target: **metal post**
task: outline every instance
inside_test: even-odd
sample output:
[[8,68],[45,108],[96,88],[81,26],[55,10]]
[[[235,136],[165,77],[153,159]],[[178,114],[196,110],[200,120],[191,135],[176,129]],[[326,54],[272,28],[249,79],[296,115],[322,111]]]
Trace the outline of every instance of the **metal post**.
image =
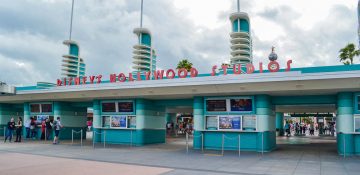
[[131,138],[130,143],[130,147],[132,147],[133,139],[133,130],[131,130],[131,136],[130,140]]
[[264,132],[262,132],[262,156],[264,152]]
[[241,150],[240,152],[241,146],[240,147],[241,143],[240,140],[241,142],[240,137],[240,133],[238,136],[239,144],[238,142],[239,146],[238,144],[239,148],[238,146],[239,152],[239,158],[241,154],[241,152],[240,154]]
[[222,154],[224,157],[224,134],[222,134]]
[[106,140],[106,133],[105,129],[103,133],[104,135],[104,147],[105,149],[105,145],[106,143],[105,144]]
[[188,147],[189,149],[188,142],[188,132],[186,132],[186,152],[188,155],[188,149],[189,151]]
[[205,134],[201,133],[202,142],[201,146],[202,144],[202,153],[204,153],[204,135]]
[[95,148],[95,132],[97,132],[93,130],[93,138],[92,136],[93,142],[93,148]]
[[346,158],[346,143],[345,134],[343,134],[343,136],[344,140],[343,138],[344,144],[344,158]]
[[73,144],[73,140],[74,130],[72,130],[72,146]]
[[81,128],[81,148],[83,145],[83,130]]

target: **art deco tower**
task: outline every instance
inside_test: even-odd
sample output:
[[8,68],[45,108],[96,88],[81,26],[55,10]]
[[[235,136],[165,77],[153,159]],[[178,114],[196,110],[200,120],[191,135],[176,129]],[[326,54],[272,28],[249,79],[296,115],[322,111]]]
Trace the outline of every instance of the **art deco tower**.
[[68,54],[63,55],[62,66],[62,76],[65,77],[80,77],[85,76],[85,65],[84,61],[80,56],[80,49],[79,44],[71,39],[72,31],[73,14],[74,4],[74,0],[72,0],[71,20],[70,23],[70,33],[69,40],[64,40],[63,44],[68,46],[69,50]]
[[156,53],[152,46],[152,37],[150,32],[147,28],[143,28],[142,26],[143,10],[143,0],[141,0],[141,9],[140,26],[139,28],[135,28],[133,32],[137,35],[138,39],[138,44],[134,45],[133,58],[133,63],[134,75],[138,72],[144,73],[149,71],[154,72],[156,69]]
[[230,15],[230,19],[231,23],[232,31],[230,34],[231,40],[230,39],[231,45],[231,51],[230,64],[232,65],[237,64],[241,64],[252,63],[252,42],[251,35],[250,20],[248,14],[244,12],[240,12],[240,4],[239,0],[237,2],[237,12]]

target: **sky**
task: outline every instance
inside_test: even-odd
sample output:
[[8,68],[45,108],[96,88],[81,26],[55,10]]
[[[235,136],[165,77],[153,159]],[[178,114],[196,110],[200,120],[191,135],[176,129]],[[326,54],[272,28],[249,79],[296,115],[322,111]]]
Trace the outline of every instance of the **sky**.
[[[251,33],[253,41],[253,62],[256,66],[260,62],[267,63],[271,47],[275,47],[281,67],[285,67],[285,62],[292,58],[294,67],[341,65],[338,56],[338,51],[348,43],[358,43],[357,0],[241,0],[240,10],[249,14],[251,26]],[[68,48],[61,43],[69,37],[69,32],[71,5],[71,0],[0,0],[0,81],[17,86],[34,85],[40,81],[51,82],[55,83],[57,78],[61,77],[61,64],[62,56],[68,52]],[[185,58],[190,60],[200,73],[211,73],[211,66],[229,62],[230,56],[230,37],[231,25],[229,19],[229,15],[237,10],[236,0],[144,0],[144,26],[151,31],[153,39],[153,46],[157,52],[157,69],[174,69],[179,61]],[[140,0],[75,0],[73,30],[72,39],[80,43],[80,56],[86,61],[86,75],[108,75],[112,73],[127,73],[132,71],[132,48],[137,42],[137,38],[133,31],[140,24]],[[355,63],[360,63],[359,58],[355,58]]]

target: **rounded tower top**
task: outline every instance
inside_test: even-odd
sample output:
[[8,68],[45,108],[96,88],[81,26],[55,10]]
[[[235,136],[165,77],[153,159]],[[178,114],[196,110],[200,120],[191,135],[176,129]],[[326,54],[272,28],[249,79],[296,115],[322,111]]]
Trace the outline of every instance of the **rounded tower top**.
[[135,28],[133,31],[133,33],[138,35],[143,34],[149,34],[151,37],[151,33],[149,29],[145,28]]
[[245,20],[250,21],[248,14],[244,12],[234,12],[236,13],[232,13],[230,16],[231,23],[232,22],[233,22],[238,19],[247,19]]
[[269,59],[270,61],[274,61],[277,60],[278,57],[274,50],[275,50],[275,47],[272,47],[272,51],[269,55]]

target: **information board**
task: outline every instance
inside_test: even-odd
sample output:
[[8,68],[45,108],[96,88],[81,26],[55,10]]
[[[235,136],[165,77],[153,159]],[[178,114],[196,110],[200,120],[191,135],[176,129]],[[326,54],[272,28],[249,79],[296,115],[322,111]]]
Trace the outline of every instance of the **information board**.
[[242,112],[249,112],[253,111],[253,103],[251,98],[241,98],[239,99],[230,99],[230,107],[231,111]]
[[102,112],[116,112],[116,106],[115,102],[105,102],[107,103],[102,103]]
[[127,116],[112,116],[111,119],[111,127],[118,128],[126,128],[127,126]]
[[225,99],[223,100],[206,100],[206,110],[210,112],[220,112],[227,111],[226,105],[226,101]]
[[218,128],[218,116],[207,116],[206,119],[206,129],[209,130],[217,130]]
[[232,130],[230,129],[239,130],[241,129],[241,116],[219,116],[219,129]]
[[133,106],[133,102],[118,102],[118,109],[119,111],[117,112],[134,112]]
[[256,116],[254,115],[244,115],[243,118],[243,130],[256,130]]

